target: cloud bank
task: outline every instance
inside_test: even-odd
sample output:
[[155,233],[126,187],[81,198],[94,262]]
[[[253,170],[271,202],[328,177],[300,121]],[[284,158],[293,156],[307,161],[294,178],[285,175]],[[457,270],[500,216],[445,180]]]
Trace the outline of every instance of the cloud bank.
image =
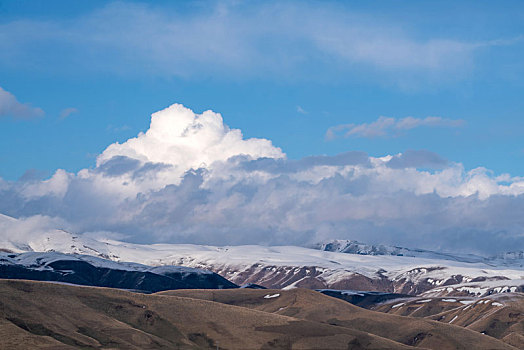
[[31,119],[43,116],[44,112],[41,108],[37,108],[33,107],[29,104],[25,104],[18,101],[16,97],[11,93],[7,91],[0,87],[0,117],[11,117],[15,119]]
[[[27,217],[35,223],[49,217],[48,222],[59,222],[63,227],[78,233],[105,234],[118,233],[135,242],[179,242],[210,244],[306,244],[324,239],[346,238],[375,243],[395,244],[422,248],[491,253],[523,247],[524,179],[495,174],[484,168],[465,170],[461,164],[448,162],[432,152],[411,150],[395,155],[372,157],[363,152],[349,152],[333,156],[314,156],[296,160],[288,159],[280,149],[266,139],[244,139],[240,130],[232,129],[225,125],[220,114],[208,111],[198,115],[178,103],[152,115],[150,129],[121,144],[113,143],[98,156],[95,167],[72,173],[59,169],[52,177],[43,181],[29,178],[11,182],[0,179],[0,212],[14,217]],[[425,122],[414,121],[397,123],[410,126]]]

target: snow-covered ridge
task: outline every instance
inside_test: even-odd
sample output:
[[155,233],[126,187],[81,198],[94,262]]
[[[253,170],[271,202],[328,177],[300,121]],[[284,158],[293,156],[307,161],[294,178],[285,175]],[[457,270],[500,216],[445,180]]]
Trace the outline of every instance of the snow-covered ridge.
[[104,268],[115,270],[124,271],[149,272],[164,275],[172,273],[185,273],[212,274],[211,271],[182,266],[149,266],[132,262],[117,262],[89,255],[69,254],[54,252],[30,252],[15,254],[4,252],[0,252],[0,265],[18,265],[38,270],[52,270],[51,264],[60,261],[77,261],[86,262],[95,267]]
[[[272,288],[287,288],[302,287],[315,289],[370,290],[401,293],[415,295],[436,288],[444,288],[444,295],[451,286],[467,283],[485,284],[492,281],[504,281],[506,288],[500,290],[523,290],[524,268],[517,266],[511,266],[443,259],[434,256],[424,257],[397,256],[392,254],[377,255],[353,254],[292,246],[279,246],[269,247],[253,245],[247,246],[227,246],[223,247],[185,244],[159,244],[145,245],[128,243],[114,240],[99,240],[73,234],[63,230],[51,230],[21,239],[14,239],[5,232],[0,232],[0,249],[16,252],[57,252],[93,256],[118,262],[122,261],[152,266],[184,266],[212,271],[239,285],[253,283]],[[129,268],[139,268],[132,264],[128,264]]]
[[450,253],[426,250],[384,245],[371,245],[352,240],[331,240],[315,244],[311,248],[327,251],[365,255],[385,255],[426,258],[432,259],[445,260],[473,263],[483,263],[493,266],[524,267],[524,251],[518,251],[501,253],[493,256],[485,257],[473,254],[466,254]]
[[434,288],[422,294],[423,296],[434,297],[449,295],[467,295],[479,297],[482,297],[495,294],[506,293],[524,292],[524,279],[516,280],[493,280],[478,282],[467,282],[441,287]]
[[173,289],[196,289],[206,288],[211,289],[238,288],[238,286],[220,276],[209,271],[179,266],[163,266],[153,267],[135,263],[115,262],[92,256],[68,254],[53,252],[37,252],[15,253],[0,252],[0,277],[10,279],[23,279],[89,286],[125,289],[146,292],[154,292]]

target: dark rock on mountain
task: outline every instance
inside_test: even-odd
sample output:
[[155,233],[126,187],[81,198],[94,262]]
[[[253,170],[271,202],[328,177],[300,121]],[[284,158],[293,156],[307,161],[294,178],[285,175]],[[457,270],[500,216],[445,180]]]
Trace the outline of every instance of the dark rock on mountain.
[[58,282],[89,286],[106,287],[132,290],[150,293],[166,290],[179,289],[213,289],[238,288],[237,285],[214,273],[209,271],[177,266],[170,266],[152,267],[138,264],[126,263],[118,263],[90,256],[62,254],[53,252],[46,253],[32,253],[12,254],[0,253],[0,278],[9,279],[21,279]]
[[255,289],[267,289],[266,287],[253,283],[249,283],[241,286],[240,288]]
[[369,308],[375,305],[389,300],[403,298],[408,298],[413,296],[404,294],[383,292],[365,291],[342,290],[326,289],[321,289],[316,291],[329,296],[344,300],[354,305],[361,306],[359,307]]

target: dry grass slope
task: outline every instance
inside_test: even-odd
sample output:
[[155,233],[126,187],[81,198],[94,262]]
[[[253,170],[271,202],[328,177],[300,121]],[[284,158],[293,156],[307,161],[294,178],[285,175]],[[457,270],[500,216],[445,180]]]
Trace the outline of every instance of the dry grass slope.
[[423,299],[417,298],[405,300],[401,303],[397,301],[378,306],[375,310],[392,314],[416,317],[423,317],[450,324],[461,326],[490,336],[501,340],[518,348],[524,348],[524,295],[520,293],[505,293],[479,299],[471,298],[437,298]]
[[[314,291],[303,289],[296,289],[287,291],[277,290],[259,290],[242,289],[238,290],[180,290],[157,293],[163,295],[186,296],[253,309],[336,326],[364,331],[408,345],[433,349],[516,349],[496,339],[468,329],[427,319],[398,316],[381,313],[364,309]],[[278,294],[278,297],[266,298],[263,297]]]
[[412,347],[359,330],[232,305],[194,298],[162,295],[146,295],[111,289],[73,286],[41,282],[14,280],[0,280],[0,349],[214,349],[218,346],[222,349],[408,349]]

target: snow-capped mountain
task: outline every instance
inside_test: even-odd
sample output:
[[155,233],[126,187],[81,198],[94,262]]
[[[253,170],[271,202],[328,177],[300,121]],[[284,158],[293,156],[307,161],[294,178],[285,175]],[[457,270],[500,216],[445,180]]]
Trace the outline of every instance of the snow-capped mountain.
[[234,288],[239,287],[211,271],[179,266],[158,266],[154,267],[133,263],[116,262],[88,255],[75,255],[52,252],[40,252],[12,253],[0,252],[0,276],[4,278],[62,282],[82,285],[129,289],[147,292],[154,292],[175,289],[209,288],[213,289]]
[[494,256],[485,257],[473,254],[468,254],[448,253],[421,249],[417,249],[394,246],[382,245],[371,245],[352,240],[331,240],[325,242],[314,244],[312,248],[326,251],[366,255],[386,255],[412,257],[419,257],[424,258],[455,261],[473,263],[483,263],[494,266],[499,266],[524,267],[524,251],[519,251],[502,253]]
[[[426,256],[398,256],[398,254],[384,254],[368,255],[291,246],[266,247],[253,245],[249,246],[228,246],[222,247],[186,244],[159,244],[145,245],[129,243],[113,240],[99,240],[77,235],[61,230],[49,230],[43,233],[19,239],[12,238],[8,233],[0,231],[0,249],[12,252],[56,252],[91,255],[117,262],[121,261],[132,262],[153,266],[174,265],[210,270],[238,285],[253,283],[270,288],[288,288],[301,287],[315,289],[362,290],[390,292],[415,295],[438,288],[440,293],[456,293],[448,288],[466,283],[475,283],[486,285],[497,281],[500,291],[524,291],[524,271],[521,266],[509,266],[502,264],[444,259],[434,255]],[[472,291],[470,295],[479,295]]]

